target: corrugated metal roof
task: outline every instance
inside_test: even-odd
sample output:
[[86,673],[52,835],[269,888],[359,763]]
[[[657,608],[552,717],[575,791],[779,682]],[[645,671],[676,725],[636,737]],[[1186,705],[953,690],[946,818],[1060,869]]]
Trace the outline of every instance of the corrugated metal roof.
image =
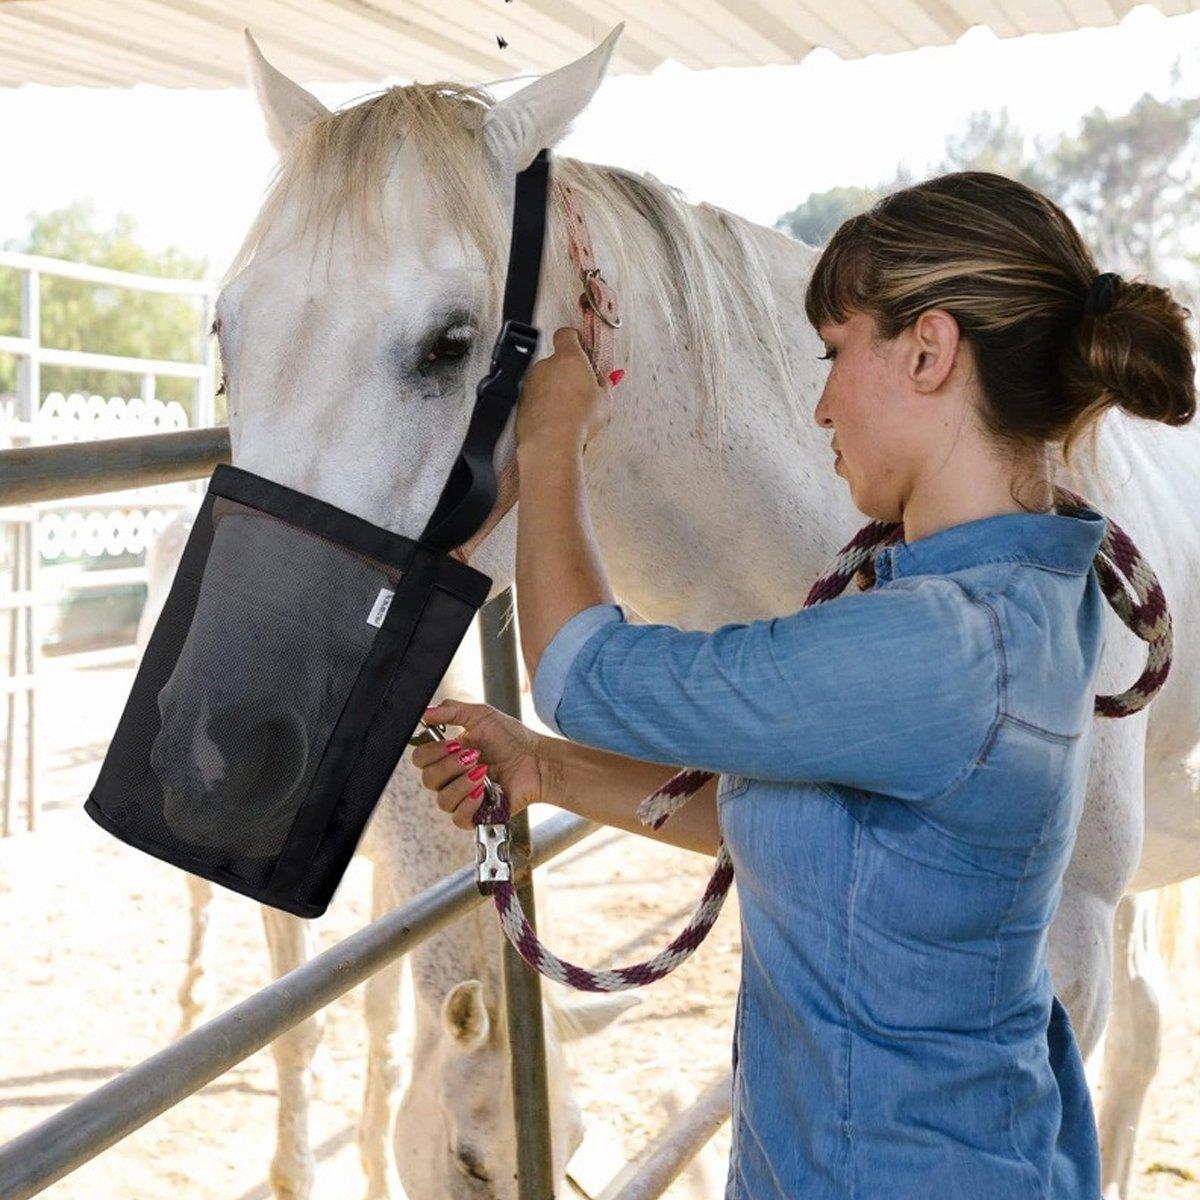
[[[55,85],[221,87],[245,85],[242,27],[247,25],[273,64],[301,82],[435,80],[485,82],[555,68],[593,48],[619,20],[627,22],[610,65],[610,73],[647,73],[668,58],[695,69],[797,63],[819,45],[846,59],[953,43],[974,25],[985,25],[1003,38],[1116,24],[1136,5],[1135,0],[621,0],[586,6],[573,0],[244,0],[230,5],[211,0],[0,0],[0,86],[38,83]],[[1155,0],[1153,6],[1169,16],[1192,11],[1200,0]]]

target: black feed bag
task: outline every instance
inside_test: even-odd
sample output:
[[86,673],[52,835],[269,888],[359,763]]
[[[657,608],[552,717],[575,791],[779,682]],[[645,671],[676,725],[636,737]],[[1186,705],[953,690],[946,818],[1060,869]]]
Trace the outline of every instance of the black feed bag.
[[549,153],[544,148],[516,180],[514,221],[501,327],[487,376],[480,382],[466,438],[433,514],[419,540],[399,535],[320,500],[233,466],[217,466],[85,811],[122,842],[269,905],[309,918],[325,912],[379,798],[492,584],[492,578],[449,555],[478,529],[494,506],[498,487],[492,457],[537,346],[538,332],[530,323],[539,280]]

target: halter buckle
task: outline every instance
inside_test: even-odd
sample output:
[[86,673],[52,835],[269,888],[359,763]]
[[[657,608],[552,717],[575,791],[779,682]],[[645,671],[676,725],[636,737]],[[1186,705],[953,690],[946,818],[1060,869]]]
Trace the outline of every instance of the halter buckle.
[[592,290],[593,280],[598,280],[608,286],[607,282],[601,273],[601,268],[594,267],[583,271],[583,290],[580,296],[581,303],[592,310],[605,324],[614,329],[622,327],[622,320],[619,316],[613,320],[602,311]]

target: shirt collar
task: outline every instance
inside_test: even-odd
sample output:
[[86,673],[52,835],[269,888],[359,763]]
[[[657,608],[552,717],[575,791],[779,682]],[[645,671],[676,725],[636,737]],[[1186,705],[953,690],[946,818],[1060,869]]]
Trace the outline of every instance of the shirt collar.
[[910,543],[900,540],[879,550],[873,558],[877,583],[898,577],[923,574],[940,574],[991,562],[1025,562],[1079,575],[1087,572],[1107,531],[1107,519],[1096,510],[1072,508],[1066,513],[1001,513],[949,526]]

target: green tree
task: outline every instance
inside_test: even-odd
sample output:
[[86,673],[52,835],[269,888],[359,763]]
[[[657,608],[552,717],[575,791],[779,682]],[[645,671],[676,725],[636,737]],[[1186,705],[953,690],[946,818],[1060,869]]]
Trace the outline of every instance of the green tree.
[[1086,115],[1077,135],[1062,138],[1046,161],[1044,190],[1072,215],[1102,270],[1144,274],[1155,283],[1170,275],[1180,284],[1190,284],[1199,260],[1188,249],[1200,187],[1195,129],[1200,112],[1200,99],[1190,97],[1161,101],[1146,93],[1124,114],[1113,118],[1097,109]]
[[[1115,270],[1127,276],[1141,274],[1172,289],[1179,300],[1196,310],[1198,253],[1193,253],[1200,185],[1197,139],[1200,98],[1185,96],[1161,100],[1146,93],[1124,113],[1112,115],[1096,108],[1084,116],[1077,131],[1035,141],[1031,150],[1006,110],[972,112],[959,132],[947,138],[942,159],[928,168],[922,179],[958,170],[990,170],[1021,181],[1053,198],[1073,220],[1102,270]],[[840,187],[811,195],[775,223],[777,227],[815,246],[823,244],[841,221],[870,207],[877,199],[913,182],[907,171],[898,168],[894,179],[871,186]],[[1178,59],[1169,72],[1172,87],[1180,81]]]
[[806,200],[776,220],[775,227],[795,238],[813,246],[822,246],[842,222],[851,216],[868,209],[890,189],[858,187],[836,187],[826,191],[810,194]]
[[[41,344],[48,347],[175,361],[197,361],[202,333],[200,302],[196,297],[153,294],[107,285],[45,275],[41,276]],[[91,198],[45,213],[31,215],[28,235],[4,242],[5,249],[155,276],[202,279],[207,275],[207,261],[191,257],[175,247],[154,254],[137,243],[135,219],[120,212],[108,229],[98,226]],[[139,396],[142,380],[136,374],[42,365],[42,395],[52,391]],[[20,278],[16,271],[0,269],[0,333],[19,333]],[[177,400],[189,407],[194,390],[191,380],[158,377],[155,392],[161,400]],[[15,391],[16,359],[0,354],[0,394]]]

